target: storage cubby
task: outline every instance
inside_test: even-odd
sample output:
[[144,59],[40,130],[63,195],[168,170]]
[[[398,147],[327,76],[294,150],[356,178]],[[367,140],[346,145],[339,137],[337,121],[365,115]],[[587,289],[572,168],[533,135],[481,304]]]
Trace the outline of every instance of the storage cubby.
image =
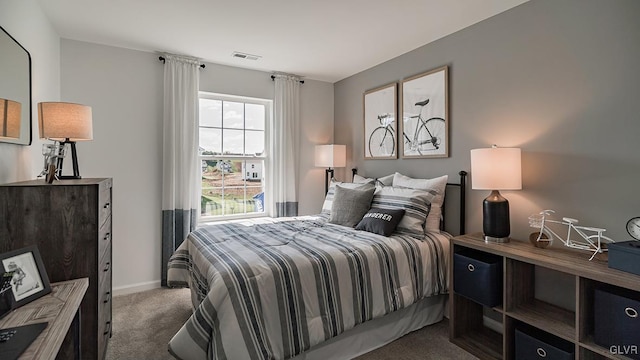
[[[520,341],[527,337],[522,334],[523,329],[549,343],[552,347],[556,346],[572,358],[589,360],[612,359],[640,359],[637,353],[640,349],[640,331],[633,331],[633,335],[638,337],[638,348],[622,343],[618,346],[599,346],[594,339],[596,311],[601,311],[595,303],[596,291],[600,302],[608,307],[610,303],[620,304],[616,313],[604,313],[604,317],[620,316],[620,312],[626,310],[632,318],[637,305],[640,309],[640,276],[609,268],[606,261],[595,259],[590,262],[588,253],[560,248],[535,248],[529,242],[517,241],[500,244],[484,242],[481,234],[471,234],[452,238],[450,269],[452,276],[452,286],[450,290],[450,341],[482,359],[516,359],[516,330]],[[456,254],[460,263],[460,255],[469,256],[487,263],[496,264],[491,259],[499,259],[502,277],[498,282],[502,288],[502,305],[489,308],[478,302],[478,298],[469,295],[468,291],[475,293],[478,289],[463,289],[466,284],[456,284],[455,270]],[[536,279],[536,274],[559,281],[561,288],[569,294],[560,306],[544,296],[537,296],[536,283],[540,289],[540,281],[549,279]],[[497,332],[486,327],[487,310],[498,314],[502,331]],[[627,333],[613,339],[629,342]],[[616,333],[608,327],[605,334]],[[634,328],[636,322],[625,325]],[[610,327],[610,322],[599,320]],[[601,335],[604,326],[599,324]]]

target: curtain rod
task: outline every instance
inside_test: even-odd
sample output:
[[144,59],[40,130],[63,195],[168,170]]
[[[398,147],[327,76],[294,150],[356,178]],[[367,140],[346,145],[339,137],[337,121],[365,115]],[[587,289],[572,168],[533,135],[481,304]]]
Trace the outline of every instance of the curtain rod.
[[[272,81],[275,80],[275,75],[272,75],[270,76]],[[304,84],[304,80],[300,80],[298,81],[302,84]]]
[[[165,62],[165,58],[161,56],[159,57],[159,61],[162,61],[163,63]],[[205,68],[205,64],[200,64],[200,68],[204,68],[203,69]]]

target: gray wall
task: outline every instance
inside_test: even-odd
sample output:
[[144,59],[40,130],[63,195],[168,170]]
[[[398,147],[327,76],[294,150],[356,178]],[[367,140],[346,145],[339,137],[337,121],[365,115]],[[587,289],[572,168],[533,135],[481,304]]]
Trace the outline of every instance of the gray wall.
[[[523,152],[523,190],[502,192],[510,202],[512,237],[525,240],[533,229],[528,227],[527,216],[543,209],[554,209],[562,216],[578,218],[583,225],[608,228],[607,234],[618,240],[628,239],[625,226],[627,219],[640,215],[640,196],[636,191],[640,178],[640,102],[638,96],[640,92],[640,0],[533,0],[517,7],[341,81],[335,84],[335,142],[347,144],[351,155],[349,167],[356,166],[363,175],[381,176],[397,171],[413,177],[431,177],[443,174],[455,176],[460,169],[470,170],[469,150],[494,144],[507,147],[521,147]],[[364,91],[438,67],[448,64],[450,72],[450,157],[445,159],[363,160],[362,99]],[[482,231],[481,204],[488,191],[470,190],[467,212],[469,232]]]
[[60,94],[60,39],[44,14],[36,0],[13,1],[7,0],[0,0],[0,25],[22,45],[31,54],[32,88],[32,133],[33,139],[31,147],[4,143],[0,143],[0,183],[10,182],[34,179],[43,168],[43,158],[41,154],[41,146],[43,142],[38,137],[37,103],[44,101],[58,101]]
[[[163,65],[158,59],[158,54],[63,39],[61,49],[62,100],[90,105],[93,109],[94,141],[78,143],[79,164],[82,177],[114,177],[113,232],[114,291],[120,294],[159,286],[161,254],[161,186]],[[331,142],[333,131],[333,84],[307,80],[301,89],[301,157],[299,173],[300,183],[300,214],[318,213],[323,197],[323,171],[313,166],[313,144]],[[273,84],[268,73],[207,63],[201,74],[201,90],[226,94],[273,99]]]

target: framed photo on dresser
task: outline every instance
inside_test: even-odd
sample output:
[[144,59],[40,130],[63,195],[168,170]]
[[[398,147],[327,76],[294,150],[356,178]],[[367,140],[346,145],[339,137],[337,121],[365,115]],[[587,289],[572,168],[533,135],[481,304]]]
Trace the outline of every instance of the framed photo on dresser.
[[19,307],[45,295],[51,292],[51,288],[48,277],[38,250],[37,246],[31,246],[7,252],[0,255],[0,263],[2,266],[2,274],[11,273],[10,285],[15,301],[13,308]]

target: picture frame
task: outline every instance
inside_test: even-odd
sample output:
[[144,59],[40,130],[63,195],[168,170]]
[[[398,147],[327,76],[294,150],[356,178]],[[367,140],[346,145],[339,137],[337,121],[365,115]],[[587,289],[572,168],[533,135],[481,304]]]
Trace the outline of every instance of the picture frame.
[[0,255],[0,262],[2,273],[12,272],[11,289],[14,299],[13,309],[19,307],[43,296],[51,292],[51,288],[47,274],[37,246],[33,245],[24,248],[7,252]]
[[363,95],[363,115],[364,137],[364,159],[397,159],[397,136],[398,132],[397,121],[397,92],[398,84],[396,82],[366,91]]
[[428,71],[403,80],[400,87],[402,101],[400,101],[402,118],[400,125],[402,136],[399,146],[399,150],[402,158],[441,158],[449,156],[449,113],[448,90],[448,66],[443,66],[432,70]]

